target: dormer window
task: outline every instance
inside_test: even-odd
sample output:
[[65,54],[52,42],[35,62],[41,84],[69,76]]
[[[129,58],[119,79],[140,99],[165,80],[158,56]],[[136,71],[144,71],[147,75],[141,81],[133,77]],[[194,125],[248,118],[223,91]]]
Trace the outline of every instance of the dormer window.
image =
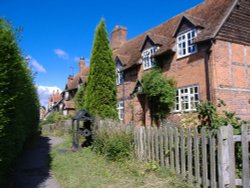
[[149,48],[143,51],[142,54],[142,62],[144,70],[150,69],[151,68],[155,66],[155,64],[154,55],[157,49],[158,48],[154,46],[154,47]]
[[116,85],[120,85],[122,82],[122,72],[118,69],[116,69]]
[[197,32],[196,29],[193,29],[186,32],[182,33],[180,33],[177,37],[177,57],[180,58],[193,54],[197,52],[197,45],[193,43],[193,39],[197,36]]

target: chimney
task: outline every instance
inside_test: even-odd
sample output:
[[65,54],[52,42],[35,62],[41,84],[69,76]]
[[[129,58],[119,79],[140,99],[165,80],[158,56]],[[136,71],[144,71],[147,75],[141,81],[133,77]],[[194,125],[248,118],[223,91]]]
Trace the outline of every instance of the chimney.
[[73,76],[71,75],[69,75],[68,78],[68,82],[72,80],[73,80]]
[[79,71],[80,73],[84,71],[83,70],[85,69],[85,61],[83,57],[80,57],[79,66]]
[[114,51],[115,50],[119,48],[126,42],[127,38],[127,28],[120,26],[115,26],[115,27],[111,33],[111,41],[110,39],[111,47]]

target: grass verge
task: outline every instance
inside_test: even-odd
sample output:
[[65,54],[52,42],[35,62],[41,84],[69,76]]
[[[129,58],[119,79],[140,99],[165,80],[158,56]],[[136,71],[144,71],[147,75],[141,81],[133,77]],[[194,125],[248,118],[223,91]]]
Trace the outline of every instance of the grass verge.
[[135,160],[124,161],[116,162],[109,161],[102,156],[97,154],[89,148],[85,148],[78,152],[58,153],[58,149],[65,148],[69,148],[71,145],[70,139],[68,136],[65,140],[65,142],[55,147],[52,152],[52,170],[57,180],[61,185],[62,187],[69,188],[93,188],[97,187],[106,188],[124,188],[128,187],[155,188],[163,187],[180,188],[190,188],[195,187],[187,182],[176,176],[168,170],[159,168],[158,166],[152,163],[143,164]]

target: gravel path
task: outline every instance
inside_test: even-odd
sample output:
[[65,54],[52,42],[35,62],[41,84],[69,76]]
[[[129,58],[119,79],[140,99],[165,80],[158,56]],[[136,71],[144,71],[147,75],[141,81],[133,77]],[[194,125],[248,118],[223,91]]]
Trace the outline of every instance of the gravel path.
[[64,139],[53,137],[46,137],[40,136],[34,144],[31,144],[32,146],[26,148],[17,161],[15,167],[15,171],[11,178],[11,182],[14,183],[14,188],[60,188],[59,184],[56,181],[53,177],[50,170],[50,161],[49,154],[52,147],[62,142]]

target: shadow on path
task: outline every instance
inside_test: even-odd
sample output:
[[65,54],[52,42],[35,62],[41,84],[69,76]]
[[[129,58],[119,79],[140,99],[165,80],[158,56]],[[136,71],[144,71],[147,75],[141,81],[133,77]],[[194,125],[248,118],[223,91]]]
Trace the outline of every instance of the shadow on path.
[[40,136],[29,146],[25,148],[23,152],[19,157],[16,162],[13,170],[14,170],[10,177],[10,183],[9,187],[18,188],[60,188],[59,184],[53,178],[51,174],[50,167],[52,160],[50,156],[51,147],[56,145],[63,141],[61,138],[50,137],[46,137]]

